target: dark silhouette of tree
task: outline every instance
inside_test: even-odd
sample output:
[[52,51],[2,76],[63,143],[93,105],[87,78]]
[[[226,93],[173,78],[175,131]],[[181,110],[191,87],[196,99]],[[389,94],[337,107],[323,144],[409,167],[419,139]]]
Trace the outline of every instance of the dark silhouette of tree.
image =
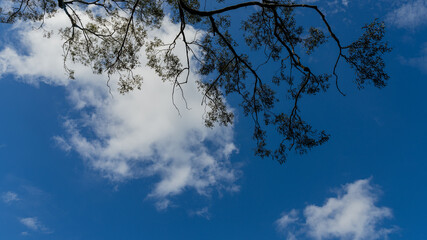
[[[364,33],[355,41],[349,44],[343,44],[334,32],[322,11],[316,5],[300,4],[292,0],[260,1],[251,1],[235,4],[227,4],[225,0],[217,0],[219,8],[215,10],[204,11],[199,0],[25,0],[2,0],[9,8],[0,10],[0,22],[5,23],[12,23],[18,20],[43,22],[45,18],[51,17],[60,11],[64,11],[70,20],[70,24],[62,28],[60,33],[64,39],[64,63],[70,60],[89,66],[98,74],[106,73],[109,77],[113,74],[119,74],[119,91],[123,93],[141,88],[142,76],[133,74],[133,70],[140,65],[140,50],[145,49],[148,57],[148,65],[153,68],[162,79],[173,83],[173,93],[177,90],[184,94],[181,86],[189,81],[196,81],[204,94],[203,102],[209,110],[205,117],[206,127],[213,127],[216,123],[227,125],[233,123],[233,114],[225,104],[225,96],[232,94],[239,96],[240,104],[245,114],[254,120],[254,138],[257,142],[255,154],[264,157],[272,157],[281,163],[285,162],[287,154],[292,149],[302,153],[327,141],[330,137],[326,132],[316,130],[301,118],[298,102],[304,95],[312,95],[327,91],[332,80],[340,93],[337,66],[342,61],[355,70],[357,87],[362,88],[369,83],[379,88],[384,87],[389,77],[384,70],[383,54],[391,50],[383,39],[385,32],[384,23],[377,20],[363,27]],[[331,53],[337,58],[334,65],[320,73],[314,71],[313,67],[304,61],[310,54],[327,41],[331,41],[336,47],[336,53]],[[148,40],[147,31],[153,28],[160,28],[166,14],[170,14],[173,22],[180,24],[180,30],[171,43],[165,43],[160,39]],[[246,7],[252,7],[242,23],[240,41],[231,34],[231,18],[227,15]],[[318,27],[309,27],[305,29],[297,23],[294,12],[298,8],[318,17]],[[241,47],[243,41],[252,51],[264,53],[264,61],[258,67],[248,52],[242,52]],[[185,45],[186,60],[182,62],[174,52],[179,41]],[[201,31],[201,37],[188,39],[185,30],[190,25]],[[267,136],[272,131],[281,135],[282,141],[275,143],[267,143]],[[276,72],[272,77],[264,78],[259,71],[268,64],[269,72]],[[190,69],[202,75],[201,79],[189,79]],[[283,107],[276,107],[290,103],[290,110],[286,112]],[[73,78],[73,70],[65,67],[70,77]],[[197,61],[197,66],[191,65],[190,60]],[[277,92],[287,92],[287,96],[283,96]]]

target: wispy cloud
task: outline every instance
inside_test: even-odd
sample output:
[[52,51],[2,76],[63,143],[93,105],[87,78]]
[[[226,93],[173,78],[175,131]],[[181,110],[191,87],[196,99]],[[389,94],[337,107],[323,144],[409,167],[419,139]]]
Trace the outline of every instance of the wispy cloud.
[[425,73],[427,73],[427,42],[426,42],[421,49],[418,55],[418,56],[408,58],[402,57],[400,59],[403,64],[418,68],[419,69]]
[[[46,233],[52,233],[52,231],[45,226],[35,217],[29,217],[25,218],[21,218],[20,221],[20,222],[28,228],[34,231],[36,231]],[[27,236],[27,234],[29,233],[25,232]]]
[[204,207],[200,209],[195,211],[191,211],[190,214],[192,216],[196,216],[204,218],[208,220],[209,220],[211,216],[209,210],[209,208],[208,207]]
[[342,0],[342,4],[347,7],[348,7],[349,3],[349,0]]
[[390,23],[394,25],[399,28],[415,29],[416,28],[423,25],[427,25],[427,1],[423,0],[417,0],[411,1],[405,3],[401,5],[396,9],[388,14],[386,19]]
[[9,191],[4,193],[3,193],[1,197],[3,201],[3,202],[8,203],[15,202],[20,200],[17,194],[13,192]]
[[318,5],[322,10],[323,11],[328,14],[334,14],[340,12],[344,12],[346,11],[349,4],[349,0],[330,0],[326,1],[314,0],[302,0],[301,3],[304,3]]
[[[66,151],[74,150],[80,154],[86,163],[113,181],[123,181],[127,179],[146,177],[154,177],[159,180],[148,197],[155,199],[160,210],[170,205],[169,198],[191,188],[203,195],[209,195],[212,189],[220,189],[234,191],[238,189],[235,184],[236,178],[236,171],[228,160],[229,155],[237,150],[233,143],[233,129],[222,127],[207,129],[204,125],[202,117],[205,113],[205,107],[200,105],[202,97],[194,81],[182,86],[187,104],[191,110],[186,110],[185,103],[181,98],[176,97],[176,103],[181,112],[181,117],[174,107],[171,100],[172,84],[162,82],[152,69],[145,67],[145,62],[135,72],[145,77],[141,91],[135,91],[121,96],[116,89],[118,83],[110,81],[113,97],[109,95],[105,76],[94,76],[90,68],[74,65],[75,80],[71,81],[64,74],[62,55],[62,39],[56,35],[46,40],[41,31],[33,31],[28,24],[17,23],[14,28],[14,34],[20,36],[22,47],[26,48],[27,55],[20,55],[13,45],[6,46],[0,53],[0,69],[5,73],[13,74],[25,82],[32,84],[44,83],[59,86],[64,86],[68,92],[68,97],[75,109],[81,114],[79,118],[65,118],[64,125],[67,135],[53,137],[58,145]],[[151,32],[150,36],[156,35],[168,43],[179,31],[179,26],[165,21],[164,28]],[[69,24],[67,17],[61,13],[56,17],[45,21],[45,28],[56,29]],[[197,32],[188,27],[188,36]],[[191,73],[190,79],[198,79],[197,74]],[[185,59],[185,51],[178,56]]]
[[381,221],[392,216],[391,208],[383,207],[379,207],[375,205],[378,195],[378,189],[371,185],[369,179],[362,179],[346,185],[341,188],[342,193],[336,197],[328,198],[323,206],[310,205],[305,208],[303,212],[303,216],[299,217],[298,211],[294,210],[288,213],[283,213],[281,217],[276,221],[276,225],[279,231],[287,236],[288,239],[295,239],[299,236],[305,236],[311,239],[336,239],[371,240],[385,237],[392,232],[395,228],[385,228],[381,226]]
[[278,228],[279,231],[283,231],[287,229],[289,226],[293,224],[299,220],[298,215],[298,211],[294,209],[287,213],[282,213],[282,215],[277,221],[276,219],[276,224]]

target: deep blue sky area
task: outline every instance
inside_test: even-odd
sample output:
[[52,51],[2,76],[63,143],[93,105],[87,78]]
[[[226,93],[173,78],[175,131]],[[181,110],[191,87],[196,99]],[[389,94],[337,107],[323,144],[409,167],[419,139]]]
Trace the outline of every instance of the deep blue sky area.
[[[109,122],[109,113],[128,117],[145,110],[146,105],[126,105],[127,111],[115,104],[121,97],[110,97],[103,78],[97,77],[90,81],[77,80],[69,82],[60,78],[68,78],[58,68],[45,72],[43,58],[33,65],[31,56],[39,56],[31,48],[44,43],[30,40],[33,35],[24,35],[21,25],[13,29],[0,24],[0,240],[31,239],[78,240],[139,239],[290,239],[427,239],[425,227],[427,192],[427,168],[425,149],[427,142],[427,110],[425,96],[427,84],[427,4],[424,0],[386,1],[357,0],[353,1],[307,1],[321,6],[338,36],[344,40],[351,40],[361,33],[360,26],[376,18],[385,21],[387,28],[386,39],[394,50],[386,56],[386,70],[390,76],[387,87],[380,89],[370,86],[358,91],[352,70],[343,63],[339,65],[340,87],[347,96],[340,95],[333,84],[326,93],[304,98],[299,102],[302,116],[316,128],[326,130],[331,136],[329,141],[303,155],[291,153],[283,166],[270,159],[261,159],[253,155],[255,144],[252,138],[253,122],[242,113],[235,95],[226,100],[235,109],[236,121],[231,131],[232,139],[219,140],[233,143],[237,149],[227,158],[218,153],[216,143],[189,143],[185,153],[195,153],[188,158],[205,158],[207,153],[219,164],[211,171],[194,167],[185,185],[179,187],[174,174],[181,165],[198,163],[179,158],[180,153],[168,155],[159,147],[156,153],[142,153],[127,143],[122,146],[137,155],[127,155],[106,144],[107,139],[117,139],[131,126],[125,121]],[[306,60],[318,69],[328,68],[335,58],[335,47],[329,43]],[[304,24],[316,21],[312,11],[296,11],[297,19]],[[139,162],[138,158],[151,160],[141,165],[132,165],[122,172],[120,162]],[[158,183],[169,179],[169,192],[162,195]],[[238,24],[249,10],[235,12],[233,18]],[[146,143],[150,146],[160,146],[165,137]],[[272,133],[268,138],[269,143],[280,141],[280,137]],[[196,184],[211,178],[217,179],[202,187]],[[263,68],[265,77],[272,73],[268,65]],[[182,131],[193,132],[192,128],[183,123]],[[233,173],[232,180],[224,178],[223,172]],[[149,130],[142,130],[141,138],[151,141],[145,134]],[[171,138],[180,134],[178,130],[171,130]],[[95,89],[93,95],[85,95],[87,89]],[[153,170],[158,160],[162,170]],[[205,142],[213,141],[214,137],[205,137]],[[215,8],[215,3],[209,3],[206,8]],[[205,130],[195,129],[204,137]],[[98,127],[105,130],[105,134],[97,132]],[[163,104],[154,99],[151,105]],[[257,53],[251,53],[251,57],[257,58]],[[175,112],[165,116],[176,116]]]

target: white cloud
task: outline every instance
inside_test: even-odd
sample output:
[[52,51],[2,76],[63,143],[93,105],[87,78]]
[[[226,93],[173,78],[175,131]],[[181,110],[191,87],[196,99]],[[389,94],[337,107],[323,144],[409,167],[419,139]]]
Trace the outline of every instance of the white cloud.
[[[30,217],[26,218],[22,218],[21,217],[20,222],[28,228],[34,231],[37,231],[45,233],[51,233],[51,231],[46,227],[35,217]],[[22,234],[24,235],[28,235],[28,233],[27,232],[23,232],[27,234]]]
[[342,0],[342,4],[346,7],[348,7],[349,1],[350,0]]
[[423,47],[418,55],[418,56],[410,58],[401,57],[401,59],[400,59],[403,64],[412,66],[418,68],[424,72],[427,73],[427,42],[425,43],[424,43]]
[[13,7],[14,5],[12,1],[1,1],[0,3],[0,7],[3,11],[4,12],[9,12],[13,10]]
[[29,228],[33,230],[38,230],[39,226],[39,222],[38,222],[37,218],[21,218],[20,221],[22,224]]
[[385,207],[378,207],[375,205],[378,195],[378,189],[371,185],[369,179],[363,179],[347,185],[343,186],[342,193],[335,197],[327,199],[323,206],[310,205],[305,208],[303,212],[303,221],[299,220],[296,210],[292,210],[289,214],[284,214],[276,222],[278,229],[287,235],[289,239],[296,239],[296,237],[304,235],[311,239],[337,239],[370,240],[385,238],[393,231],[393,228],[384,228],[380,226],[382,220],[392,217],[392,213],[390,209]]
[[298,211],[294,209],[287,213],[282,213],[282,215],[277,221],[276,219],[276,224],[278,228],[279,231],[283,231],[288,228],[289,225],[293,224],[299,220],[298,215]]
[[[53,139],[65,150],[76,150],[88,164],[108,178],[116,181],[144,177],[155,177],[159,180],[148,197],[157,199],[159,208],[165,208],[170,204],[169,197],[181,193],[187,189],[195,189],[199,194],[208,195],[213,188],[226,189],[232,191],[238,189],[235,185],[236,173],[228,159],[229,155],[236,150],[233,141],[233,128],[217,127],[209,130],[204,126],[202,117],[205,112],[204,106],[200,106],[202,95],[193,81],[183,86],[187,103],[191,110],[186,110],[184,102],[176,96],[176,103],[180,110],[181,117],[174,107],[171,100],[172,88],[171,84],[162,82],[153,71],[144,65],[135,72],[143,75],[144,81],[141,91],[135,91],[121,96],[116,89],[116,82],[111,82],[113,97],[109,95],[105,76],[92,75],[91,69],[76,65],[72,66],[75,71],[75,80],[68,80],[64,73],[61,47],[62,41],[57,35],[47,39],[42,37],[42,32],[32,30],[28,23],[16,23],[12,34],[17,34],[21,40],[21,47],[25,48],[26,54],[20,54],[13,45],[6,46],[0,53],[0,73],[13,74],[25,82],[33,84],[43,83],[65,87],[68,92],[68,98],[80,114],[79,118],[68,118],[63,122],[68,134],[61,136],[57,136]],[[179,30],[179,26],[166,22],[163,29],[151,32],[166,41],[171,40]],[[67,19],[63,14],[45,21],[45,28],[57,29],[68,24]],[[191,73],[190,79],[198,78],[195,74]],[[196,34],[190,28],[188,34]]]
[[9,203],[13,202],[18,201],[20,200],[17,194],[13,192],[9,191],[7,192],[6,192],[2,194],[2,198],[3,202],[8,203]]
[[208,207],[204,207],[200,209],[195,211],[191,211],[190,214],[192,216],[196,216],[204,218],[208,220],[210,220],[211,214],[210,216],[209,209]]
[[400,6],[396,9],[387,15],[387,21],[396,26],[402,28],[414,29],[417,27],[427,24],[427,1],[423,0],[417,0],[415,1],[410,1]]

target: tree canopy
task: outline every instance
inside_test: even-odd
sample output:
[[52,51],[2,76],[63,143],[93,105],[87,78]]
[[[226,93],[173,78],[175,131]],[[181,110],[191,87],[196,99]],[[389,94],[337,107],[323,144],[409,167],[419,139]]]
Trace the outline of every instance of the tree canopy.
[[[320,7],[289,0],[263,1],[245,1],[239,4],[232,1],[218,0],[218,9],[205,10],[199,0],[68,0],[4,0],[0,9],[0,22],[13,23],[17,21],[39,21],[42,28],[44,19],[63,11],[69,17],[69,25],[63,27],[59,33],[63,37],[64,65],[70,78],[74,78],[74,71],[66,66],[69,61],[81,63],[92,68],[95,74],[119,75],[119,92],[124,93],[141,88],[143,77],[132,72],[141,65],[141,50],[145,50],[149,65],[163,80],[173,82],[172,99],[176,91],[186,98],[181,86],[189,81],[196,81],[203,94],[203,102],[208,110],[204,120],[207,127],[212,127],[216,124],[228,125],[233,123],[233,113],[226,104],[226,95],[236,95],[245,114],[254,121],[253,137],[256,141],[255,154],[262,157],[271,157],[284,164],[289,151],[294,150],[301,154],[328,141],[329,135],[325,131],[317,130],[301,117],[299,101],[303,96],[317,94],[327,91],[332,83],[341,94],[337,65],[344,62],[355,71],[355,81],[358,89],[370,84],[380,89],[385,86],[389,77],[385,71],[384,54],[392,50],[384,40],[385,24],[377,19],[363,27],[363,34],[350,43],[343,43],[335,33]],[[327,41],[335,45],[334,63],[320,72],[307,60],[308,56]],[[180,25],[180,30],[172,42],[164,42],[160,39],[148,37],[148,30],[155,28],[160,28],[166,15]],[[249,7],[253,7],[242,22],[238,38],[233,31],[233,12]],[[318,17],[312,26],[299,23],[295,15],[296,8]],[[183,44],[186,58],[183,62],[176,54],[177,43]],[[189,25],[200,31],[198,37],[187,36],[186,29]],[[267,142],[269,134],[280,134],[282,142]],[[190,79],[190,71],[198,72],[200,79]],[[263,57],[262,61],[253,58],[252,51]],[[267,65],[271,75],[264,74]]]

